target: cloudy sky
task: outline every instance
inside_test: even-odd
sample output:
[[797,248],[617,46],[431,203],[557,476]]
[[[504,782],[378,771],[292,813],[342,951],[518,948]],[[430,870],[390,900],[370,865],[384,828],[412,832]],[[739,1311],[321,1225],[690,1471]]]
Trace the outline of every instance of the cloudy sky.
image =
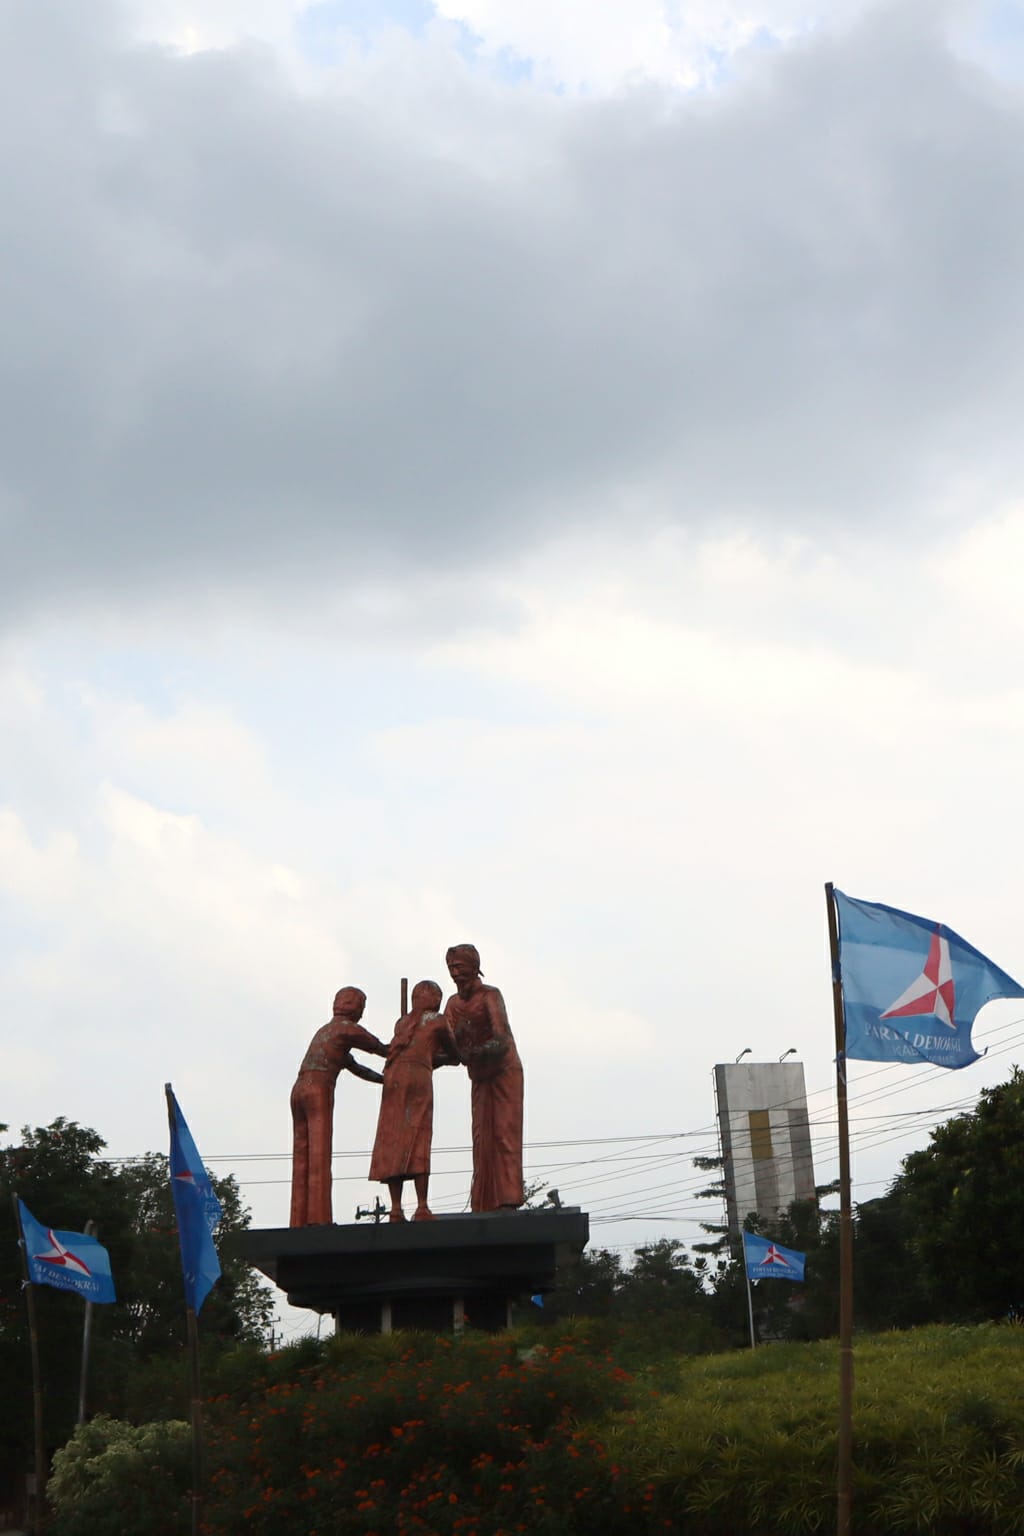
[[[442,977],[445,946],[471,938],[507,1001],[526,1067],[530,1171],[592,1209],[598,1243],[696,1236],[691,1153],[713,1149],[712,1063],[799,1049],[819,1124],[818,1176],[835,1175],[824,883],[948,921],[1018,976],[1024,973],[1019,910],[1024,524],[1024,14],[1018,4],[895,0],[476,0],[9,0],[0,13],[0,741],[0,982],[5,1059],[0,1117],[15,1128],[65,1115],[97,1128],[120,1157],[165,1144],[162,1083],[170,1078],[210,1165],[239,1174],[259,1225],[287,1219],[288,1093],[300,1055],[343,982],[368,991],[367,1025],[389,1036],[403,975]],[[858,1195],[878,1194],[937,1113],[1005,1076],[1024,1036],[1020,1005],[994,1004],[978,1023],[991,1057],[962,1074],[854,1068]],[[377,1091],[346,1076],[338,1093],[336,1214],[364,1203]],[[468,1084],[452,1070],[437,1079],[438,1207],[461,1209],[468,1189]]]

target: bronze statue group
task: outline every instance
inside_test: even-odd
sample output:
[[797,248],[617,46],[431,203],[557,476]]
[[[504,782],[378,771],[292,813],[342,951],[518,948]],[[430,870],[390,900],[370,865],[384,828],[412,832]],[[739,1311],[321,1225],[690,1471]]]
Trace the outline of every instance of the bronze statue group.
[[[432,1072],[439,1066],[464,1064],[471,1082],[473,1165],[471,1208],[473,1212],[512,1210],[523,1204],[522,1156],[523,1072],[500,990],[483,982],[478,950],[468,943],[449,948],[445,959],[455,990],[442,1009],[442,990],[435,981],[419,981],[412,990],[409,1012],[398,1020],[388,1046],[360,1024],[367,1000],[363,991],[347,986],[336,994],[332,1020],[317,1031],[303,1059],[291,1097],[293,1128],[291,1227],[332,1222],[331,1167],[335,1086],[341,1070],[383,1086],[369,1179],[387,1184],[391,1198],[390,1221],[403,1221],[402,1186],[411,1179],[417,1199],[412,1220],[433,1220],[428,1203],[433,1111]],[[356,1049],[386,1058],[382,1075],[353,1058]]]

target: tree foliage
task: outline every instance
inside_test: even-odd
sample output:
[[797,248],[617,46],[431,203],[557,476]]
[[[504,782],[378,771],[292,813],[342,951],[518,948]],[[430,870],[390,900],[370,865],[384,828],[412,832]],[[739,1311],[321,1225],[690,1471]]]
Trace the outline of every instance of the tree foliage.
[[870,1322],[900,1326],[908,1322],[941,1321],[969,1322],[1024,1314],[1024,1225],[1021,1221],[1021,1192],[1024,1187],[1024,1075],[1016,1066],[1007,1082],[982,1090],[975,1109],[944,1122],[931,1133],[930,1146],[909,1155],[886,1197],[860,1209],[858,1225],[862,1275],[870,1256],[876,1279],[870,1282]]
[[[183,1285],[167,1158],[155,1152],[122,1165],[103,1158],[104,1142],[97,1132],[60,1117],[49,1126],[23,1130],[19,1142],[0,1148],[0,1377],[11,1386],[0,1398],[0,1478],[27,1464],[32,1414],[27,1328],[12,1195],[18,1195],[41,1222],[63,1230],[82,1231],[90,1220],[110,1254],[118,1302],[95,1307],[88,1407],[121,1417],[182,1417],[187,1411]],[[203,1308],[199,1329],[207,1356],[246,1340],[263,1338],[272,1308],[271,1295],[235,1251],[233,1238],[249,1224],[235,1179],[212,1180],[225,1212],[217,1238],[223,1272]],[[34,1287],[43,1388],[45,1439],[51,1449],[70,1437],[77,1411],[84,1306],[76,1296],[44,1285]]]

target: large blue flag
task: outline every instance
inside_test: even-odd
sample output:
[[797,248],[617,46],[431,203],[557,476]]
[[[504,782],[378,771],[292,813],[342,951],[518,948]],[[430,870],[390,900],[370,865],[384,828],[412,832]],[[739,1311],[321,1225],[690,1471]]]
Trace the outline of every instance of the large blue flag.
[[108,1251],[94,1236],[46,1228],[33,1217],[19,1198],[18,1209],[28,1271],[31,1281],[74,1292],[87,1301],[97,1303],[113,1303],[116,1299]]
[[1024,997],[1024,988],[947,926],[887,906],[856,900],[834,890],[839,934],[840,969],[846,1026],[845,1054],[848,1058],[884,1062],[927,1062],[944,1068],[961,1068],[978,1059],[970,1038],[975,1016],[984,1004],[996,998]]
[[177,1221],[187,1304],[197,1315],[221,1270],[212,1234],[222,1216],[222,1209],[170,1085],[166,1084],[170,1126],[170,1175]]
[[752,1280],[777,1278],[800,1282],[804,1280],[805,1254],[781,1246],[764,1237],[748,1231],[743,1231],[744,1258],[748,1277]]

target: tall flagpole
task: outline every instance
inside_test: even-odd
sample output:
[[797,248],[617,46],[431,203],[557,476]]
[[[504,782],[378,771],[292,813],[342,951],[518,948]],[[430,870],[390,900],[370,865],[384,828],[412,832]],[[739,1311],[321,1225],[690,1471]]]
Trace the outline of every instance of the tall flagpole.
[[[202,1514],[202,1424],[198,1328],[196,1311],[192,1305],[186,1304],[186,1331],[189,1359],[190,1381],[191,1455],[192,1484],[191,1495],[191,1536],[199,1536]],[[166,1083],[165,1090],[169,1127],[173,1143],[176,1127],[171,1083]]]
[[853,1246],[845,1019],[839,952],[839,937],[832,881],[825,884],[831,961],[836,1051],[840,1202],[839,1348],[840,1355],[837,1480],[837,1536],[849,1536],[851,1527],[853,1360]]
[[192,1439],[191,1536],[199,1536],[202,1516],[202,1477],[203,1473],[201,1395],[199,1365],[199,1346],[197,1317],[193,1307],[188,1306],[186,1310],[190,1366],[190,1408]]
[[[85,1423],[86,1415],[87,1389],[93,1310],[93,1302],[87,1298],[84,1302],[84,1315],[78,1410],[76,1424],[80,1426]],[[95,1224],[91,1219],[86,1221],[83,1232],[87,1235],[93,1235],[97,1229]]]
[[35,1493],[33,1503],[32,1529],[37,1536],[42,1530],[43,1500],[46,1480],[45,1453],[43,1426],[41,1379],[34,1293],[28,1262],[28,1257],[17,1194],[12,1192],[15,1222],[22,1257],[23,1283],[26,1297],[33,1389]]
[[746,1281],[751,1349],[756,1348],[756,1343],[751,1282],[747,1264],[745,1247],[744,1245],[743,1262]]

